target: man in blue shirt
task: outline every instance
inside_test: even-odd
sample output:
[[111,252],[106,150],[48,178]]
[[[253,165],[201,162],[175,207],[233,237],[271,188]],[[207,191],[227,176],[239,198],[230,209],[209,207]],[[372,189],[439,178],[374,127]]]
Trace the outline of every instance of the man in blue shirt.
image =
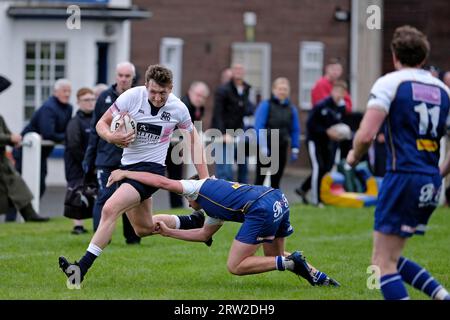
[[[214,233],[218,231],[225,221],[231,221],[243,223],[232,244],[227,264],[229,272],[236,275],[247,275],[277,270],[281,271],[288,270],[304,278],[313,286],[340,286],[337,282],[307,263],[301,252],[297,251],[289,255],[285,250],[285,238],[293,233],[293,228],[290,224],[289,217],[289,205],[285,196],[279,189],[275,189],[264,186],[241,184],[220,179],[184,180],[172,180],[165,177],[146,172],[135,172],[120,170],[115,170],[108,179],[108,186],[124,179],[132,179],[147,185],[163,189],[180,194],[186,197],[191,207],[196,210],[203,209],[207,216],[203,227],[189,230],[170,228],[166,225],[170,216],[165,215],[155,216],[157,226],[155,231],[161,235],[183,240],[203,242],[211,238]],[[256,251],[262,244],[265,256],[255,256]]]
[[373,86],[365,115],[354,138],[353,149],[348,153],[347,162],[354,167],[368,149],[383,123],[385,124],[385,139],[387,146],[386,174],[383,180],[375,213],[375,219],[372,264],[380,269],[380,287],[385,299],[410,299],[403,282],[406,282],[436,300],[450,300],[449,293],[422,267],[413,261],[402,256],[402,252],[408,238],[415,234],[424,234],[427,222],[438,203],[442,182],[442,176],[450,171],[449,160],[440,169],[438,164],[440,153],[439,147],[441,137],[446,133],[446,121],[449,111],[450,103],[449,90],[441,81],[431,75],[429,71],[421,69],[427,58],[430,48],[429,42],[423,33],[410,26],[396,28],[391,45],[394,66],[397,71],[388,74],[378,79]]

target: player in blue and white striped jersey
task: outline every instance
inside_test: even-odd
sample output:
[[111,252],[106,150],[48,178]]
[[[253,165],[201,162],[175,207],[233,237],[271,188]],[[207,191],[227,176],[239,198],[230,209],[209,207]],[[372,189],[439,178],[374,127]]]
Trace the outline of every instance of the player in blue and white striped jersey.
[[438,204],[442,181],[438,163],[440,152],[440,140],[447,130],[445,125],[449,110],[449,90],[442,82],[432,76],[428,71],[421,69],[425,62],[429,52],[429,44],[425,35],[413,27],[405,26],[396,29],[391,44],[394,65],[397,71],[388,74],[378,79],[372,88],[366,112],[354,139],[353,146],[347,157],[347,162],[354,167],[368,149],[382,124],[385,124],[385,137],[387,148],[387,173],[384,178],[375,212],[374,237],[372,263],[381,269],[380,287],[385,299],[410,299],[403,282],[405,282],[427,294],[434,299],[450,299],[448,292],[422,267],[401,255],[408,238],[415,234],[423,234],[427,223],[432,213]]

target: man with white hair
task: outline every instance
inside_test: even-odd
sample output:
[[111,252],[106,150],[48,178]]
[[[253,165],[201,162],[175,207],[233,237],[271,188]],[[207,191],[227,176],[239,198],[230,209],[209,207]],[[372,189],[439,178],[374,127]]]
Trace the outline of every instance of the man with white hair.
[[[43,105],[34,112],[30,121],[21,133],[22,137],[29,132],[35,132],[41,135],[43,140],[50,140],[56,143],[60,143],[65,140],[65,133],[67,125],[72,116],[73,107],[69,102],[72,88],[71,83],[68,79],[59,79],[54,83],[53,93],[43,104]],[[43,146],[41,154],[41,168],[40,191],[40,198],[45,192],[46,187],[45,180],[47,173],[47,159],[53,151],[54,146]],[[21,173],[22,157],[22,147],[14,149],[13,155],[16,161],[16,169]]]
[[[206,101],[209,96],[209,88],[206,83],[199,81],[193,81],[191,84],[186,95],[184,95],[181,99],[188,109],[193,123],[197,121],[202,121],[205,111],[205,105]],[[172,179],[182,179],[183,173],[183,164],[175,164],[172,158],[172,152],[174,145],[170,144],[167,155],[166,162],[168,177]],[[170,193],[170,203],[172,208],[183,207],[182,197],[174,193]],[[204,224],[202,220],[200,224]],[[196,130],[199,130],[198,126]]]
[[[112,171],[119,168],[123,150],[115,145],[108,143],[99,137],[95,128],[98,121],[120,95],[132,87],[133,81],[136,73],[135,66],[128,61],[117,64],[116,69],[116,83],[105,90],[98,96],[92,118],[89,142],[83,161],[83,170],[85,174],[96,172],[97,180],[99,186],[99,190],[93,211],[93,229],[96,231],[100,221],[102,209],[104,204],[115,191],[115,187],[106,188],[107,179]],[[127,244],[136,244],[140,243],[140,239],[135,233],[126,215],[123,215],[123,232]]]

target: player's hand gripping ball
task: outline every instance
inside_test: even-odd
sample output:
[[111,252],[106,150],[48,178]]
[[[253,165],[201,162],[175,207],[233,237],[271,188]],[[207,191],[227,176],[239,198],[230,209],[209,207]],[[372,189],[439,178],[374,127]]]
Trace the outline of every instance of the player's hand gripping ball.
[[[132,132],[136,134],[136,121],[127,114],[123,115],[121,114],[117,114],[113,119],[111,123],[111,127],[110,128],[111,132],[114,132],[120,128],[122,132],[127,133]],[[116,146],[123,148],[123,146],[116,144]]]

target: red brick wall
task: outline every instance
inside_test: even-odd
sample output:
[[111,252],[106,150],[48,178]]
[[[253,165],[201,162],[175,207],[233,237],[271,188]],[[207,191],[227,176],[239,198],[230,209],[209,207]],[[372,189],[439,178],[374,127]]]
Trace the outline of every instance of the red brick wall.
[[[178,37],[184,39],[183,54],[183,79],[182,88],[184,92],[193,80],[204,80],[213,91],[218,86],[220,70],[230,65],[231,43],[245,41],[245,32],[243,22],[243,13],[248,10],[257,13],[256,42],[266,42],[271,44],[271,80],[283,75],[290,79],[292,88],[292,100],[298,105],[299,51],[299,41],[321,41],[325,43],[325,61],[332,56],[342,57],[345,70],[348,71],[349,37],[350,22],[337,22],[332,18],[336,5],[348,10],[350,6],[350,0],[327,1],[323,0],[281,0],[267,1],[249,0],[245,1],[175,0],[154,1],[144,0],[134,0],[133,3],[152,12],[153,16],[145,21],[132,22],[132,60],[138,68],[142,81],[145,70],[148,65],[159,61],[159,45],[162,37]],[[211,110],[208,110],[205,121],[208,126],[211,115]],[[213,99],[210,95],[207,106],[212,108]]]
[[431,47],[431,52],[428,60],[428,64],[437,66],[443,70],[450,70],[450,26],[449,22],[450,12],[450,4],[448,0],[432,0],[428,1],[418,0],[390,0],[384,2],[384,35],[383,40],[384,44],[383,51],[383,73],[393,71],[392,59],[389,46],[394,30],[399,26],[406,24],[412,25],[427,34]]

